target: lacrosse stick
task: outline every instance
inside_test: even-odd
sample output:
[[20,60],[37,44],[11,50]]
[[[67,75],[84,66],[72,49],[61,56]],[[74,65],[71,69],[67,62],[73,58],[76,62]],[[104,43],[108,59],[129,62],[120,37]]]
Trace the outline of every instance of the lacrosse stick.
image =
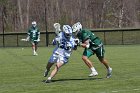
[[54,25],[53,25],[55,29],[55,33],[58,35],[61,30],[60,27],[62,26],[58,23],[54,23]]
[[25,39],[21,39],[21,41],[26,41],[27,42],[29,40]]

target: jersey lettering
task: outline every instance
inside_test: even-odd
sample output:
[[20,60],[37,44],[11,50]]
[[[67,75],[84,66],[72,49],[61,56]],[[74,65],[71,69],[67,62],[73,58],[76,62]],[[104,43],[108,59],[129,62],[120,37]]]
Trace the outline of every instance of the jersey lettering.
[[71,51],[72,47],[72,45],[70,44],[71,43],[64,39],[61,39],[60,43],[60,47],[66,50]]

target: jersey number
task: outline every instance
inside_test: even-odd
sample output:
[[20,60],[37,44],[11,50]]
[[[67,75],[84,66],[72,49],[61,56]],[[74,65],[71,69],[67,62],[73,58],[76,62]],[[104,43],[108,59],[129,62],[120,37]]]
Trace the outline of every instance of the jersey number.
[[36,37],[36,31],[33,31],[33,37]]
[[71,51],[72,48],[70,42],[65,41],[67,40],[62,39],[61,42],[60,46],[61,45],[60,47],[66,50]]

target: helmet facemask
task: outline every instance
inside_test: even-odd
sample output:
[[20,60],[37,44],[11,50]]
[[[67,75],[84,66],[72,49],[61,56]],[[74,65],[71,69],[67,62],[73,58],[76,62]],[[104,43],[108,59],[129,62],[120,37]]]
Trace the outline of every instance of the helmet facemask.
[[73,32],[75,36],[75,38],[81,29],[82,31],[82,26],[80,22],[75,23],[72,27],[73,31]]
[[72,33],[64,33],[66,38],[70,38],[72,35]]
[[63,28],[64,34],[66,38],[70,38],[72,35],[72,28],[68,25],[63,25]]
[[33,21],[32,24],[33,27],[35,28],[37,25],[36,21]]

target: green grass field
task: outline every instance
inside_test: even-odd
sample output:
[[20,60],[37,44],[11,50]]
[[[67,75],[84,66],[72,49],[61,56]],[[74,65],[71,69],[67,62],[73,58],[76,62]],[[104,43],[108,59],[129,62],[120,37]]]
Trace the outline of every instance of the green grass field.
[[32,52],[31,48],[27,47],[21,48],[22,47],[16,48],[0,48],[0,93],[140,93],[140,45],[127,45],[117,46],[113,45],[115,46],[105,46],[106,51],[105,55],[113,69],[113,73],[112,78],[108,79],[104,78],[106,77],[106,70],[104,66],[98,61],[95,55],[89,58],[95,62],[93,62],[99,74],[98,76],[89,78],[88,76],[90,73],[89,69],[87,67],[81,59],[81,57],[83,49],[81,48],[80,48],[76,51],[74,51],[70,59],[68,64],[62,67],[59,72],[53,80],[54,80],[54,82],[47,84],[43,82],[42,81],[46,79],[43,75],[45,68],[45,67],[54,47],[39,47],[38,52],[39,56],[32,56]]

